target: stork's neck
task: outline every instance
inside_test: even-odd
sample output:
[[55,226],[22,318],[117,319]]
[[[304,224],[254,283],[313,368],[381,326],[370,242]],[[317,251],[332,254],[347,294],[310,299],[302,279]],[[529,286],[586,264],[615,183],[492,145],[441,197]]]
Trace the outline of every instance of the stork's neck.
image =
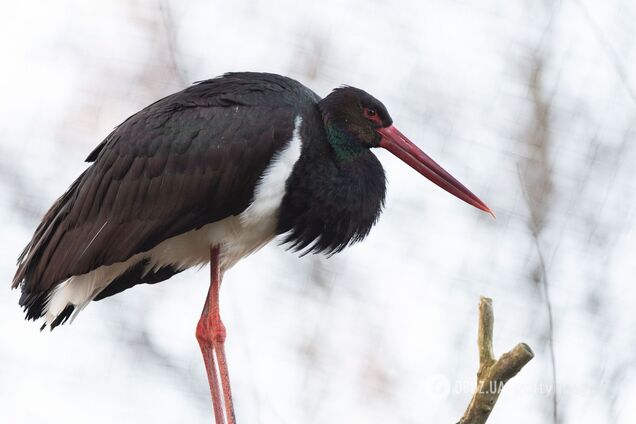
[[337,160],[343,162],[349,162],[358,158],[366,151],[368,151],[368,148],[363,146],[355,137],[336,124],[329,121],[325,123],[325,132],[327,140],[333,149]]
[[385,175],[380,163],[369,148],[355,147],[361,143],[345,138],[349,135],[335,127],[330,128],[317,118],[304,120],[301,130],[302,152],[286,184],[286,190],[279,212],[277,234],[285,234],[284,241],[290,243],[291,248],[301,251],[307,248],[312,251],[332,253],[337,252],[353,242],[361,241],[367,235],[379,216],[384,202],[385,194]]

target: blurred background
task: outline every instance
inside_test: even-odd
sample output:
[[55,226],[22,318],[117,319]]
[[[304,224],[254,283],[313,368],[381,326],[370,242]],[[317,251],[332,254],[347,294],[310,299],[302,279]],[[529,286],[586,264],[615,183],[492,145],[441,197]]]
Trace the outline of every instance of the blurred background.
[[203,423],[213,421],[208,386],[194,331],[208,287],[207,271],[191,270],[157,286],[140,286],[90,306],[71,324],[40,334],[39,323],[24,322],[16,291],[9,291],[16,260],[45,211],[85,167],[84,158],[119,122],[148,104],[194,82],[234,70],[277,72],[297,79],[324,96],[341,83],[363,88],[384,102],[400,129],[490,205],[498,220],[469,207],[425,180],[386,152],[378,152],[389,179],[386,211],[367,240],[330,259],[319,256],[298,257],[273,243],[226,273],[221,305],[229,334],[227,346],[239,423],[455,423],[461,416],[473,390],[477,365],[476,332],[479,295],[494,298],[496,355],[525,340],[537,355],[505,389],[489,423],[636,423],[636,301],[635,150],[636,114],[636,4],[629,0],[503,1],[430,0],[398,1],[108,1],[3,1],[0,34],[0,160],[1,278],[6,286],[0,292],[0,421],[4,423]]

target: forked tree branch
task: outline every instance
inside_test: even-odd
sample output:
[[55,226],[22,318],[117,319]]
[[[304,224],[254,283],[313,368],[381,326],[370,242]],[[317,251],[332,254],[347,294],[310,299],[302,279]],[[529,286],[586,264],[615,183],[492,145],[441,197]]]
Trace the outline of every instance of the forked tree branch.
[[477,374],[477,386],[470,402],[463,416],[457,424],[485,424],[505,384],[513,377],[534,357],[534,353],[526,343],[519,343],[510,351],[502,355],[499,359],[495,358],[493,350],[493,332],[494,316],[492,306],[492,299],[481,296],[479,307],[478,347],[480,364]]

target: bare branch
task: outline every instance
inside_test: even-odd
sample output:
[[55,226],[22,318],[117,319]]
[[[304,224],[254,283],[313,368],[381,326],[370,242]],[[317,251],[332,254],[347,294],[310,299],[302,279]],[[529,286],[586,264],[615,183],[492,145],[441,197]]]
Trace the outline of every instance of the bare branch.
[[480,320],[480,324],[478,330],[478,341],[480,365],[478,373],[478,377],[497,360],[494,356],[492,339],[494,319],[491,299],[482,297],[480,300],[479,310]]
[[479,312],[478,344],[480,363],[477,375],[477,386],[470,402],[463,416],[458,424],[485,424],[505,384],[513,377],[533,358],[534,354],[528,345],[524,343],[519,343],[510,351],[502,355],[499,359],[495,359],[493,351],[493,331],[494,317],[491,298],[480,297]]

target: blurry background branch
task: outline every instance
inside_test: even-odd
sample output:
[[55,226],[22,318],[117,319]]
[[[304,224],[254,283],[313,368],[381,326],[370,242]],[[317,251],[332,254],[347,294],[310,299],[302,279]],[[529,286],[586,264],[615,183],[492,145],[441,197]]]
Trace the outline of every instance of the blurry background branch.
[[528,345],[524,343],[517,344],[513,349],[496,359],[493,350],[493,331],[494,317],[491,298],[481,297],[479,307],[478,347],[480,364],[477,374],[477,387],[464,415],[458,424],[482,424],[486,422],[505,384],[513,377],[533,358],[534,354]]
[[[518,167],[519,180],[528,208],[528,220],[527,225],[530,231],[530,236],[535,247],[537,257],[531,269],[529,280],[537,290],[540,298],[544,305],[547,322],[544,328],[546,346],[549,352],[552,381],[552,387],[557,387],[557,376],[556,357],[554,349],[554,318],[547,274],[547,268],[542,249],[541,237],[546,231],[554,199],[554,186],[551,156],[553,146],[552,129],[552,104],[554,91],[545,88],[545,63],[546,47],[538,48],[532,57],[531,67],[528,77],[528,85],[532,108],[529,122],[522,138],[527,148],[527,157],[521,162],[523,171]],[[557,390],[551,392],[551,417],[554,424],[559,421]]]

